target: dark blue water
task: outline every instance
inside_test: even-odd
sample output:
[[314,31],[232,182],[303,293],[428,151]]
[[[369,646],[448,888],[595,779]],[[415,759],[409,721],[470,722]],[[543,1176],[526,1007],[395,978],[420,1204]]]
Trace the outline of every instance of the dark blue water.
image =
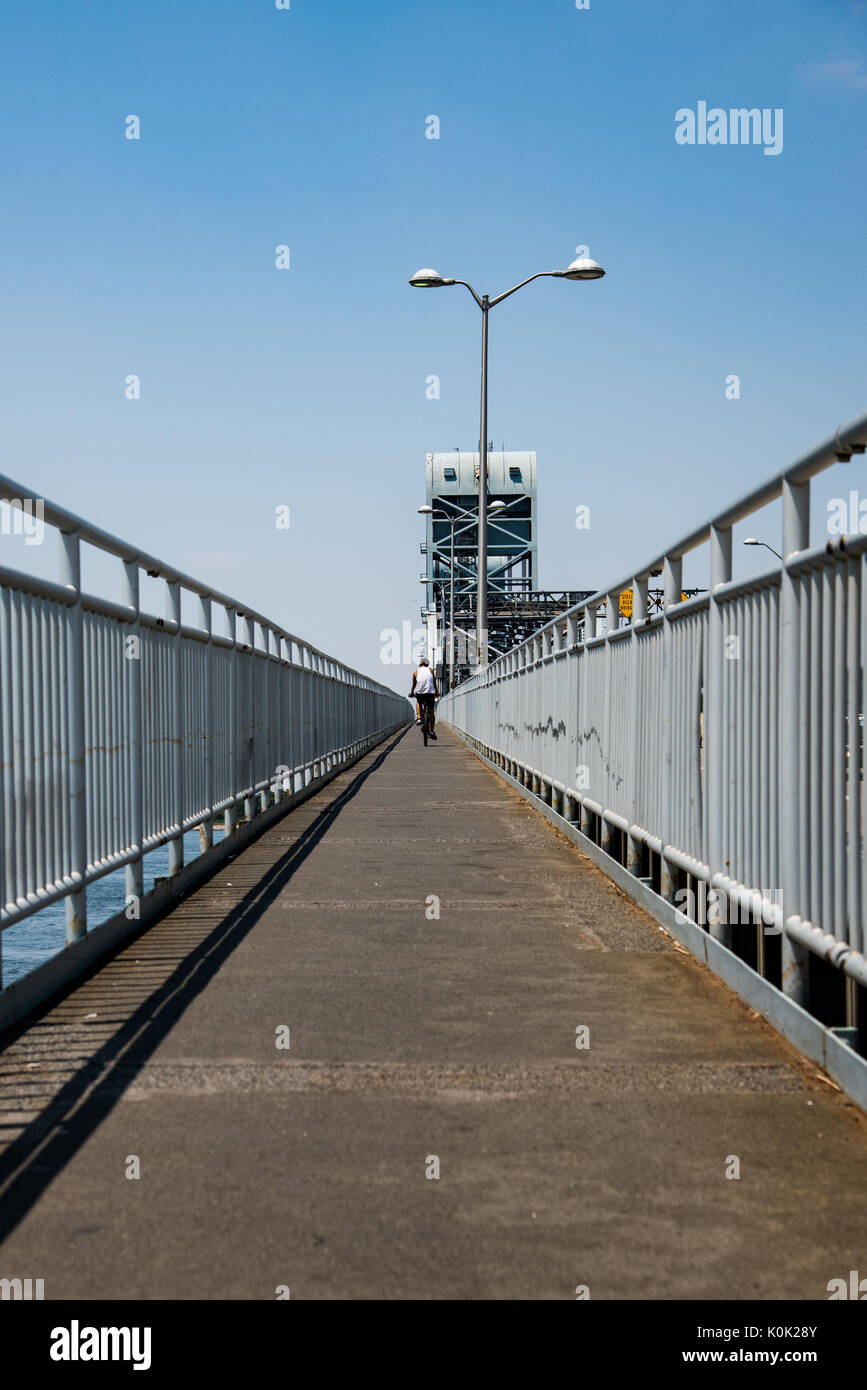
[[[21,922],[5,930],[0,937],[2,953],[2,980],[4,985],[9,985],[65,947],[65,899],[61,899]],[[87,889],[88,927],[97,926],[124,908],[126,896],[125,872],[122,868],[97,881]],[[143,863],[143,885],[145,894],[152,888],[155,878],[167,876],[168,870],[168,846],[162,846],[145,856]],[[196,829],[184,835],[184,861],[189,864],[200,852],[200,832]],[[214,829],[214,843],[222,839],[223,831]]]

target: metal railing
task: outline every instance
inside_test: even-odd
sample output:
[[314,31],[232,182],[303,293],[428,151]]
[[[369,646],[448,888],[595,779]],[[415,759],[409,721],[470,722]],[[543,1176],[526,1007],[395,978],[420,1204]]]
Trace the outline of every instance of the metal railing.
[[[867,659],[867,535],[845,535],[810,548],[810,478],[834,463],[866,450],[866,415],[617,584],[583,601],[454,690],[441,702],[440,716],[492,760],[719,941],[732,947],[734,926],[753,926],[752,964],[796,1002],[809,1004],[809,950],[844,973],[846,1029],[856,1026],[856,984],[867,985],[864,920],[867,903],[867,862],[864,855],[864,666]],[[741,581],[732,581],[732,525],[781,496],[783,561],[773,570]],[[683,601],[681,584],[683,556],[709,542],[709,592]],[[664,610],[648,615],[648,579],[663,574]],[[633,617],[621,618],[619,595],[632,588]]]
[[[0,931],[66,897],[67,943],[80,939],[87,931],[86,886],[124,866],[128,896],[142,897],[142,857],[167,843],[170,878],[183,868],[183,834],[199,826],[203,855],[213,851],[214,818],[221,815],[227,836],[238,824],[334,772],[410,719],[409,701],[293,636],[265,617],[0,476],[4,528],[28,514],[59,530],[60,583],[0,567]],[[122,592],[118,604],[81,591],[81,546],[85,541],[122,563]],[[151,616],[140,609],[141,572],[165,583],[166,618]],[[183,592],[197,598],[201,620],[193,627],[180,621]],[[225,633],[214,630],[223,609]]]

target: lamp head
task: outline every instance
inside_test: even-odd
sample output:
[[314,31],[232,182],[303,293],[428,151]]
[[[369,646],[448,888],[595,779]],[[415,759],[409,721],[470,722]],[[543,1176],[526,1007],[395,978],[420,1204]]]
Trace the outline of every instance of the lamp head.
[[422,268],[409,280],[409,284],[414,287],[439,287],[450,284],[455,284],[454,280],[445,279],[435,270],[431,268]]
[[562,272],[563,277],[572,280],[589,280],[601,278],[605,273],[604,269],[596,262],[588,257],[582,257],[573,261],[568,267],[566,271]]
[[424,505],[417,508],[418,513],[424,515],[429,515],[433,514],[433,510],[432,506],[428,505]]

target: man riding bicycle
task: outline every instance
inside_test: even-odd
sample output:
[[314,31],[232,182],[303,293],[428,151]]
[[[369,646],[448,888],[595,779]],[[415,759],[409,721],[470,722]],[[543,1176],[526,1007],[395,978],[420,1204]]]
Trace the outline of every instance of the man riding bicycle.
[[418,713],[418,722],[421,723],[421,710],[423,705],[428,708],[429,730],[429,736],[436,741],[438,735],[434,732],[435,720],[435,702],[439,694],[435,675],[426,657],[421,657],[417,669],[413,672],[412,685],[410,693],[410,698],[416,697]]

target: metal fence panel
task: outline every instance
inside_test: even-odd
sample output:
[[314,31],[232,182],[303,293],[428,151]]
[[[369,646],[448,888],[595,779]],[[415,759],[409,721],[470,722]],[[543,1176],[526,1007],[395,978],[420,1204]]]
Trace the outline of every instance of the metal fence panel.
[[[805,949],[813,951],[867,986],[864,952],[867,873],[864,852],[864,664],[867,653],[867,537],[856,533],[809,548],[809,490],[812,475],[867,448],[867,417],[862,417],[612,589],[599,592],[452,691],[442,700],[441,717],[524,783],[600,839],[603,850],[617,848],[632,873],[648,874],[648,852],[659,860],[659,892],[671,900],[685,881],[713,891],[728,905],[721,921],[689,912],[725,943],[732,920],[783,931],[782,988],[801,1003],[806,995]],[[782,560],[778,568],[747,582],[732,581],[731,527],[775,497],[783,497]],[[681,591],[682,556],[709,541],[710,581],[708,595],[684,601]],[[647,619],[648,576],[663,573],[665,589],[664,613]],[[633,619],[620,620],[618,594],[629,585],[633,593]],[[854,1000],[847,994],[847,1021],[855,1014]],[[596,635],[604,612],[605,634]]]
[[[142,854],[168,842],[170,876],[183,867],[183,832],[200,824],[204,853],[211,847],[214,817],[224,813],[229,833],[243,811],[249,817],[338,767],[411,718],[407,698],[350,669],[250,611],[192,579],[40,499],[46,522],[60,530],[61,584],[0,568],[0,929],[24,919],[59,897],[67,898],[67,940],[76,940],[87,930],[85,886],[125,864],[128,888],[140,891]],[[122,603],[84,595],[80,582],[80,548],[82,539],[122,559],[124,567]],[[167,618],[155,619],[139,612],[139,573],[144,570],[165,580]],[[197,594],[203,614],[200,628],[181,625],[181,591]],[[33,498],[26,489],[0,477],[0,495]],[[228,634],[212,631],[213,606],[225,610]]]

